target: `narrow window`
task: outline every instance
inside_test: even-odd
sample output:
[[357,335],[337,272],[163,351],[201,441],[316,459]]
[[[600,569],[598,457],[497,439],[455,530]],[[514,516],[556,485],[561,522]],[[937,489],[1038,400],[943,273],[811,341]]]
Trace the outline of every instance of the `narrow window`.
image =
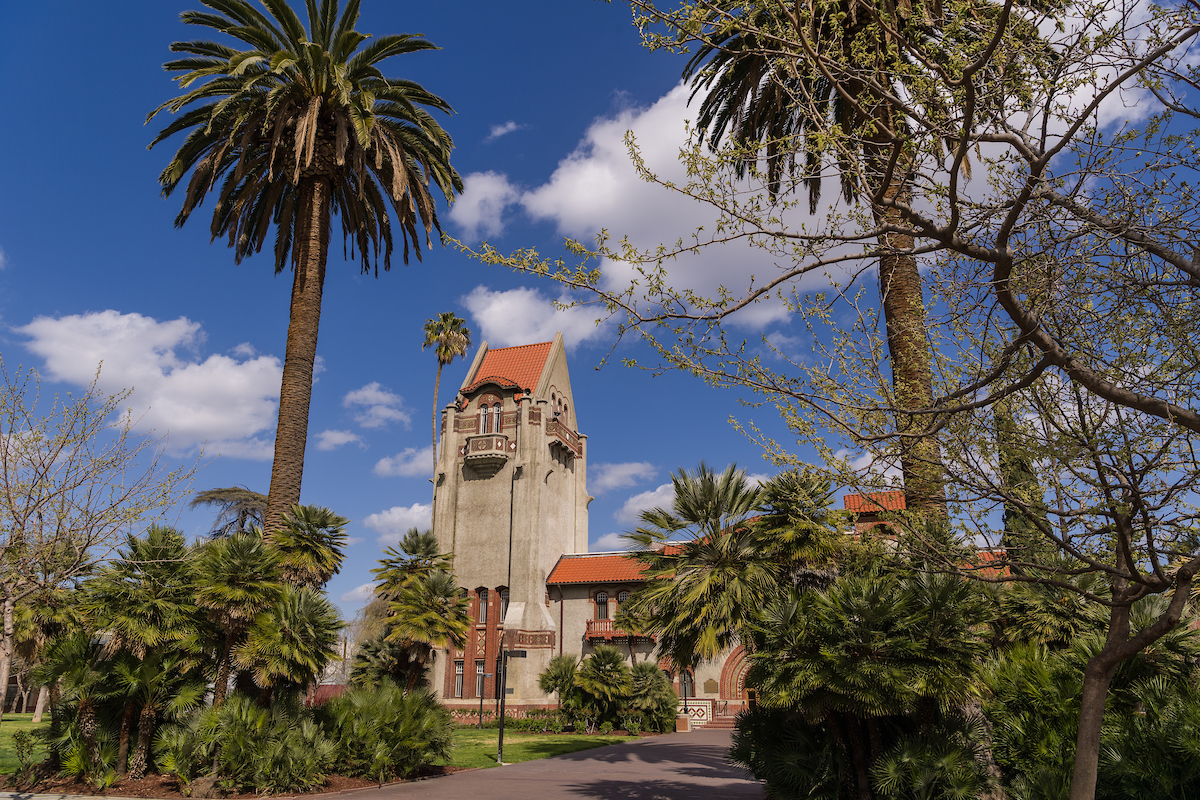
[[492,419],[489,413],[489,408],[486,404],[481,406],[482,426],[482,433],[492,433]]
[[475,695],[478,699],[484,697],[485,675],[484,664],[486,663],[482,660],[478,660],[475,662],[476,672],[476,686]]
[[455,673],[454,695],[457,699],[463,697],[464,661],[454,661]]
[[694,686],[694,679],[689,671],[685,670],[680,673],[680,680],[681,694],[683,698],[695,697]]
[[478,613],[477,620],[479,624],[486,624],[487,620],[487,611],[489,595],[487,589],[480,589],[478,593]]
[[595,597],[596,609],[596,619],[601,620],[606,620],[609,618],[608,607],[608,594],[605,592],[598,592]]
[[502,406],[500,403],[496,403],[493,407],[494,425],[494,430],[498,433],[502,432]]
[[502,625],[507,615],[510,597],[510,593],[508,589],[502,589],[500,594],[501,600],[501,606],[500,621]]

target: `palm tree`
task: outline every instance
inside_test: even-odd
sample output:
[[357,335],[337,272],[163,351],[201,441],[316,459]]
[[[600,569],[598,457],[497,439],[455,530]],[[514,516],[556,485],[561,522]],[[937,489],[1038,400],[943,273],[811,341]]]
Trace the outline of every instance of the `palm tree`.
[[389,547],[383,551],[383,558],[378,559],[381,567],[370,570],[380,581],[376,594],[390,600],[397,599],[401,591],[416,580],[423,579],[434,572],[451,572],[454,555],[441,552],[436,538],[430,530],[422,531],[416,528],[409,528],[397,548]]
[[386,640],[404,643],[412,654],[415,667],[410,673],[406,690],[411,691],[417,684],[424,668],[428,664],[435,649],[464,647],[471,624],[468,612],[468,598],[458,586],[452,574],[444,571],[434,571],[404,586],[395,600],[388,605],[392,614]]
[[610,716],[619,702],[630,695],[633,687],[631,670],[624,662],[624,657],[617,648],[609,645],[597,645],[592,655],[582,660],[574,676],[574,684],[592,703],[598,717],[602,718]]
[[183,131],[188,135],[158,179],[169,197],[191,172],[176,225],[181,227],[210,192],[216,192],[211,228],[213,237],[226,236],[238,262],[261,249],[273,224],[276,275],[291,266],[294,273],[275,448],[265,521],[268,536],[283,526],[282,514],[300,498],[313,372],[332,213],[340,215],[344,240],[359,257],[362,271],[389,269],[394,237],[388,204],[396,215],[406,264],[410,245],[420,259],[419,224],[429,247],[432,229],[439,228],[430,182],[449,200],[463,186],[449,162],[452,140],[425,109],[451,112],[448,103],[411,81],[384,78],[378,64],[391,57],[435,48],[429,41],[407,34],[372,38],[355,30],[361,3],[350,0],[341,14],[337,0],[308,0],[308,28],[283,0],[265,0],[266,15],[244,0],[201,0],[217,13],[188,11],[180,16],[186,24],[209,28],[247,46],[246,50],[207,40],[172,43],[171,50],[185,55],[163,66],[176,75],[183,93],[152,111],[147,120],[165,110],[181,114],[154,138],[151,147]]
[[443,312],[433,319],[427,320],[424,326],[424,339],[422,349],[433,345],[438,364],[435,382],[435,398],[432,421],[433,467],[435,480],[438,459],[437,444],[437,420],[441,370],[456,358],[465,356],[471,344],[471,334],[464,321],[452,312]]
[[[880,294],[888,344],[907,509],[940,517],[946,514],[943,470],[938,442],[923,432],[929,421],[906,412],[933,406],[933,381],[921,280],[908,227],[899,208],[911,205],[912,191],[909,174],[913,156],[905,122],[881,89],[900,83],[899,95],[912,98],[929,120],[944,121],[954,101],[913,87],[922,81],[905,52],[890,37],[899,29],[929,48],[932,63],[945,59],[944,47],[961,46],[963,33],[982,36],[983,25],[1001,11],[986,0],[971,5],[972,22],[957,26],[957,37],[939,37],[940,27],[948,21],[939,2],[880,7],[857,0],[843,0],[832,7],[716,2],[703,22],[712,31],[685,66],[684,77],[693,87],[692,97],[704,92],[696,125],[714,147],[727,135],[745,155],[739,166],[739,177],[762,155],[766,165],[767,187],[771,198],[794,189],[798,156],[804,160],[800,181],[808,188],[810,209],[816,211],[825,157],[834,151],[846,201],[866,200],[878,229]],[[799,38],[817,43],[822,55],[837,60],[843,72],[834,78],[801,53],[785,54],[787,44]],[[1020,81],[1022,52],[1015,52],[1008,72],[998,77],[1009,82]]]
[[206,610],[221,632],[222,641],[214,687],[214,705],[220,705],[226,697],[233,650],[243,641],[246,632],[257,616],[276,602],[283,593],[283,585],[279,580],[279,555],[275,549],[253,534],[238,534],[209,542],[201,549],[197,563],[196,604]]
[[343,548],[347,540],[346,528],[350,521],[324,507],[291,505],[289,513],[284,516],[285,526],[276,532],[272,542],[281,555],[281,577],[298,585],[312,587],[324,586],[339,570],[344,558]]
[[165,717],[176,718],[198,707],[203,700],[207,689],[194,670],[188,669],[184,659],[175,653],[150,652],[142,659],[129,658],[119,659],[113,667],[114,677],[126,695],[127,708],[137,708],[137,736],[132,758],[128,758],[128,735],[123,726],[117,769],[119,775],[129,774],[134,780],[143,777],[149,764],[150,748],[159,720]]
[[319,590],[309,587],[294,587],[285,585],[283,592],[272,608],[257,615],[244,640],[234,652],[233,660],[237,667],[251,672],[257,685],[264,690],[264,700],[279,685],[306,686],[316,680],[334,655],[339,631],[344,625],[337,611]]
[[556,694],[558,707],[562,709],[564,697],[568,697],[575,686],[574,680],[577,668],[577,660],[575,656],[566,654],[553,657],[550,661],[546,670],[539,674],[539,687],[543,692]]
[[241,486],[209,489],[197,492],[188,505],[193,509],[201,505],[218,507],[219,511],[212,530],[209,535],[215,537],[226,536],[236,532],[244,533],[256,526],[261,528],[264,523],[267,496]]

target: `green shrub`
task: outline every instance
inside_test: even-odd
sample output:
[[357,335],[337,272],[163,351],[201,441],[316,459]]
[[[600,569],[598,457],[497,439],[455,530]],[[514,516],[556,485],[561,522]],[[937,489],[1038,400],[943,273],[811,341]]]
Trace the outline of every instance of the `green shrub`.
[[322,710],[325,727],[331,740],[336,744],[336,761],[344,774],[374,779],[381,784],[390,777],[408,777],[424,766],[449,757],[452,745],[453,722],[449,712],[431,695],[423,691],[405,693],[393,684],[385,681],[376,687],[351,689],[325,705]]

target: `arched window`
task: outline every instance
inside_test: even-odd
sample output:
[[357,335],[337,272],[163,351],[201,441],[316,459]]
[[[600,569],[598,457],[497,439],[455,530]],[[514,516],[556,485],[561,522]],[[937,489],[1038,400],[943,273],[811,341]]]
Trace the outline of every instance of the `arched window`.
[[496,433],[502,432],[502,407],[500,403],[496,403],[493,407],[494,426],[493,427]]
[[596,619],[601,620],[605,620],[609,619],[609,612],[608,605],[609,597],[607,592],[599,592],[595,595],[596,613]]
[[482,433],[492,433],[492,418],[489,412],[489,406],[485,404],[480,407],[482,422]]
[[630,591],[620,591],[617,596],[617,600],[618,606],[622,605],[627,602],[630,596]]
[[478,589],[478,609],[477,620],[479,624],[486,624],[487,620],[487,610],[489,594],[487,589]]
[[510,596],[510,591],[506,588],[501,590],[500,594],[501,600],[500,622],[503,623],[508,611]]

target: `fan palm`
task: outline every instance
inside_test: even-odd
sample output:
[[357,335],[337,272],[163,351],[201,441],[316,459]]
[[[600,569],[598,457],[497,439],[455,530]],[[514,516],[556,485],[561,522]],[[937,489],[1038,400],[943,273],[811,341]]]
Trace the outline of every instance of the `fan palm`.
[[323,586],[339,571],[344,557],[343,549],[347,540],[346,528],[350,521],[327,508],[311,505],[292,505],[288,514],[284,516],[285,526],[276,532],[272,541],[281,556],[281,577],[298,585],[313,587]]
[[[895,37],[906,36],[908,46],[924,49],[921,58],[944,69],[952,51],[966,52],[988,43],[995,20],[1008,18],[1000,5],[980,0],[960,9],[936,2],[881,4],[852,0],[816,5],[720,1],[710,4],[702,22],[711,31],[685,66],[684,77],[693,87],[692,97],[703,94],[696,125],[713,147],[728,135],[744,155],[739,174],[762,156],[765,161],[768,193],[773,197],[794,188],[798,156],[804,159],[801,181],[808,188],[810,209],[815,211],[820,193],[823,161],[834,150],[845,200],[866,199],[878,230],[880,295],[889,351],[907,505],[913,511],[945,516],[944,480],[938,443],[921,433],[926,424],[905,412],[933,406],[931,356],[926,331],[922,283],[901,209],[912,204],[911,168],[916,157],[904,118],[887,96],[897,84],[899,95],[913,100],[926,121],[944,124],[957,101],[929,91],[927,75]],[[979,79],[1021,84],[1022,63],[1037,48],[1019,48],[1010,37],[998,43],[1006,56],[997,53]],[[838,65],[836,76],[814,60],[788,49],[801,39]],[[1009,22],[1028,43],[1037,33],[1015,20]]]
[[389,607],[391,614],[387,640],[404,643],[410,650],[417,666],[410,674],[407,688],[410,692],[420,679],[422,669],[427,666],[435,649],[464,647],[471,624],[468,612],[469,600],[457,585],[452,574],[442,571],[434,571],[404,586]]
[[285,586],[282,594],[272,608],[257,615],[244,640],[234,652],[234,662],[239,669],[249,670],[266,697],[278,685],[306,686],[316,680],[334,655],[339,631],[344,625],[337,611],[321,592],[312,588]]
[[465,356],[471,344],[471,334],[464,321],[452,312],[443,312],[433,319],[427,320],[424,326],[424,338],[422,350],[433,345],[438,364],[435,380],[435,399],[433,409],[432,426],[433,466],[435,481],[438,455],[437,448],[437,420],[441,370],[456,358]]
[[212,620],[221,630],[222,642],[214,688],[214,706],[224,702],[227,691],[232,651],[242,641],[247,630],[259,614],[273,605],[282,596],[283,586],[279,580],[279,556],[276,550],[254,534],[238,534],[227,538],[211,541],[201,549],[197,562],[196,604],[206,610]]
[[[137,708],[137,736],[132,758],[119,754],[117,772],[123,774],[127,773],[134,779],[143,777],[149,764],[150,748],[159,720],[165,716],[173,718],[195,709],[202,702],[206,690],[204,683],[195,672],[187,669],[184,659],[177,655],[152,652],[140,659],[126,658],[116,661],[113,671],[116,681],[126,695],[128,709]],[[128,735],[125,729],[128,720],[122,722],[121,753],[128,752]]]
[[574,676],[574,683],[592,702],[600,717],[610,716],[617,703],[630,694],[633,687],[631,670],[624,662],[624,658],[618,648],[608,645],[597,645],[592,655],[584,659],[580,664]]
[[556,694],[558,707],[562,708],[564,700],[575,686],[574,681],[577,668],[577,660],[575,656],[567,654],[552,657],[547,667],[539,676],[539,687],[543,692]]
[[380,596],[393,600],[397,598],[401,590],[414,580],[421,579],[436,571],[448,572],[452,569],[453,555],[441,552],[436,538],[431,531],[421,531],[416,528],[409,528],[397,548],[388,547],[383,552],[383,558],[379,559],[381,567],[372,569],[372,573],[378,576],[380,583],[377,591]]
[[340,14],[337,0],[307,0],[308,27],[283,0],[263,0],[265,15],[245,0],[201,0],[213,12],[183,12],[182,21],[224,34],[248,49],[205,40],[172,43],[171,50],[184,55],[163,65],[176,76],[183,93],[152,111],[147,120],[165,110],[180,114],[152,140],[152,147],[185,130],[186,138],[158,179],[168,197],[191,175],[175,225],[182,226],[210,192],[216,193],[211,226],[212,237],[226,236],[237,261],[262,249],[273,223],[276,274],[291,266],[294,274],[275,449],[265,520],[268,535],[283,526],[282,514],[300,498],[312,381],[332,213],[340,215],[344,239],[357,254],[363,271],[389,269],[394,237],[390,213],[396,215],[406,263],[410,247],[421,256],[421,227],[427,247],[438,222],[430,183],[449,200],[463,183],[449,162],[453,142],[426,109],[450,112],[449,104],[412,81],[385,78],[378,65],[388,58],[434,48],[427,40],[408,34],[372,38],[355,30],[361,2],[350,0]]

